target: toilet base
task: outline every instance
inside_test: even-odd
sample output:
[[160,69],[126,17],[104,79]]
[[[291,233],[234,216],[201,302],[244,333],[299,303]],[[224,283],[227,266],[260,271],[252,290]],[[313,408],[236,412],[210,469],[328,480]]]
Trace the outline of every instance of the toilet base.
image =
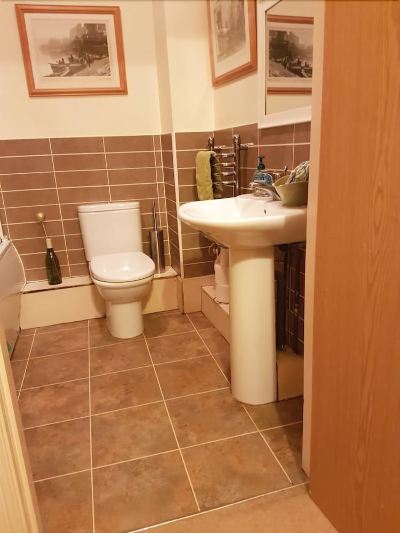
[[141,302],[117,303],[106,302],[106,317],[107,327],[110,333],[114,337],[124,339],[136,337],[142,334],[144,328],[142,312],[142,306]]

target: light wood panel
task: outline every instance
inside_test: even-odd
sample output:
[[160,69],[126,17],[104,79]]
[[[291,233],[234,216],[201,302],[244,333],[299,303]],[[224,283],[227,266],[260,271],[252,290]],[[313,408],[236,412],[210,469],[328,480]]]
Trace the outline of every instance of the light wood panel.
[[400,145],[400,6],[398,1],[328,1],[326,5],[325,46],[315,274],[313,389],[311,455],[311,493],[314,500],[341,533],[398,533],[400,529],[400,177],[399,165]]

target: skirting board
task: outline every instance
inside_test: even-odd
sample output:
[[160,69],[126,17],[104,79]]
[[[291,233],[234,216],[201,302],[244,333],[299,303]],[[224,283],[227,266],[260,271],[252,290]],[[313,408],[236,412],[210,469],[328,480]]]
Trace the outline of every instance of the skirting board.
[[[101,317],[105,315],[105,305],[94,284],[82,286],[53,290],[26,293],[22,294],[21,303],[21,317],[20,321],[21,329],[26,329]],[[153,279],[152,289],[144,305],[143,313],[150,313],[174,309],[178,308],[177,289],[177,277]]]
[[[303,378],[304,362],[303,357],[294,353],[289,347],[284,351],[277,351],[277,367],[278,389],[278,400],[283,400],[303,395],[303,386],[304,376]],[[202,312],[214,326],[225,338],[229,342],[230,325],[229,320],[229,305],[217,303],[215,299],[215,286],[206,286],[201,289],[202,307]]]

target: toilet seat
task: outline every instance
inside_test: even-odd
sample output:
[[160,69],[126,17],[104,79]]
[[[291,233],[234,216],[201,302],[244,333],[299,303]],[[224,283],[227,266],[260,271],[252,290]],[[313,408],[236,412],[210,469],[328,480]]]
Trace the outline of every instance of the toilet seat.
[[129,252],[125,253],[119,253],[95,256],[90,263],[90,271],[94,279],[100,282],[122,284],[142,280],[152,277],[155,271],[155,265],[152,259],[142,252]]

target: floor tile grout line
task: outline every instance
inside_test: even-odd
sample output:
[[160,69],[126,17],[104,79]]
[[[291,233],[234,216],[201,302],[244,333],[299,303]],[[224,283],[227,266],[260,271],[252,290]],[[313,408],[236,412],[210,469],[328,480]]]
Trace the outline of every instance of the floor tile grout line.
[[[88,378],[89,412],[89,439],[90,461],[90,469],[91,491],[91,496],[92,518],[92,529],[93,533],[95,533],[95,526],[94,503],[94,495],[93,472],[93,454],[92,431],[92,421],[91,390],[91,352],[90,337],[90,333],[89,320],[87,325],[88,345]],[[104,144],[104,138],[103,141]]]
[[[134,457],[122,460],[95,466],[91,468],[68,472],[57,475],[35,480],[35,482],[38,482],[80,473],[92,470],[97,470],[109,467],[145,459],[173,453],[179,451],[179,449],[184,450],[233,439],[250,435],[255,435],[259,433],[258,429],[253,431],[246,432],[199,443],[185,446],[179,446],[177,441],[177,448],[174,448],[160,452]],[[301,423],[301,422],[289,423],[285,426],[276,426],[279,427],[284,427]],[[152,403],[164,403],[162,400],[161,401]],[[88,416],[83,418],[89,418]],[[274,430],[275,428],[269,428]]]
[[38,483],[51,480],[54,479],[56,479],[64,477],[71,475],[76,475],[81,473],[90,472],[90,468],[86,468],[81,470],[70,472],[65,473],[56,475],[34,480],[34,483]]
[[187,313],[186,315],[187,317],[197,334],[203,344],[214,361],[219,370],[223,376],[224,379],[228,384],[230,387],[230,383],[229,380],[225,374],[211,351],[207,345],[191,319]]
[[259,430],[255,422],[248,411],[245,405],[243,404],[242,403],[242,407],[250,419],[252,423],[257,430],[260,436],[278,464],[285,476],[292,485],[293,483],[290,477],[279,460],[277,456],[271,447],[263,434],[261,430]]
[[19,391],[17,398],[19,400],[23,386],[27,370],[31,355],[32,351],[36,336],[36,329],[33,335],[31,344],[30,348],[23,375],[22,379],[20,384]]
[[276,426],[274,426],[267,428],[259,429],[259,431],[263,432],[273,430],[282,428],[299,424],[303,424],[303,420],[298,420],[300,421],[291,422],[289,423]]
[[[77,381],[82,381],[90,378],[88,374],[87,376],[71,379],[69,380],[53,382],[24,388],[20,386],[20,389],[25,391],[30,390],[57,385],[60,385]],[[116,374],[138,370],[145,368],[152,368],[153,366],[152,364],[148,364],[137,367],[107,372],[101,374],[97,374],[91,375],[91,378],[96,378]],[[155,366],[161,366],[186,361],[208,357],[210,357],[209,353],[205,355],[182,359],[160,363],[154,363],[154,367]],[[33,357],[34,360],[50,357],[58,355],[64,355],[69,354],[75,352],[68,352],[61,354],[55,354],[47,356]],[[82,350],[77,351],[90,351],[87,349]]]
[[156,377],[165,408],[177,446],[181,457],[182,463],[186,473],[187,477],[193,496],[195,502],[199,513],[200,512],[200,508],[199,504],[188,470],[179,442],[172,420],[165,398],[158,375],[152,357],[147,341],[145,334],[144,333],[144,337],[150,359],[151,359],[153,365],[153,369]]
[[[102,411],[98,413],[94,413],[90,416],[99,416],[112,413],[134,408],[138,408],[159,403],[163,403],[165,401],[162,399],[153,402],[149,402],[142,404],[131,405],[126,407],[116,409],[107,411]],[[177,396],[169,398],[165,398],[166,402],[183,399],[184,398],[200,395],[229,389],[229,387],[223,387],[221,388],[208,390],[197,393],[193,393],[181,396]],[[34,429],[62,423],[67,422],[89,418],[89,416],[83,416],[81,417],[76,417],[68,419],[59,420],[47,423],[34,426],[24,427],[24,430]]]
[[152,530],[162,526],[184,521],[196,517],[209,514],[217,511],[222,510],[238,505],[265,497],[271,495],[276,494],[294,489],[299,487],[308,485],[310,483],[308,481],[296,484],[286,487],[267,492],[229,503],[211,509],[207,509],[199,512],[165,521],[160,523],[154,524],[138,529],[134,530],[129,533],[140,533]]
[[[68,327],[57,329],[42,331],[41,332],[40,329],[50,327],[52,326],[44,326],[36,328],[38,331],[36,333],[40,335],[45,334],[54,334],[56,333],[68,331],[72,333],[73,331],[85,328],[87,328],[87,324],[83,324],[81,325],[72,327],[68,328]],[[35,252],[37,253],[23,254],[19,254],[22,255],[33,255],[43,253],[41,252]]]

